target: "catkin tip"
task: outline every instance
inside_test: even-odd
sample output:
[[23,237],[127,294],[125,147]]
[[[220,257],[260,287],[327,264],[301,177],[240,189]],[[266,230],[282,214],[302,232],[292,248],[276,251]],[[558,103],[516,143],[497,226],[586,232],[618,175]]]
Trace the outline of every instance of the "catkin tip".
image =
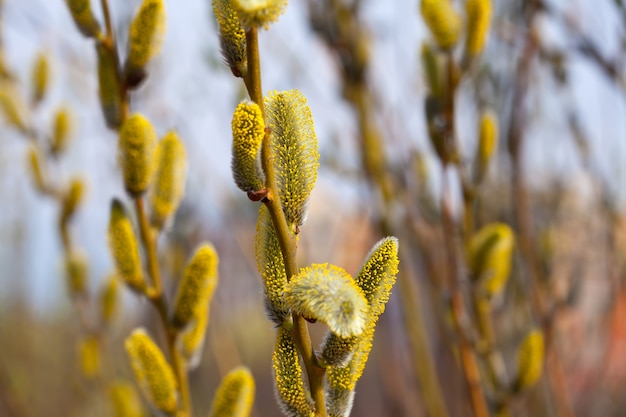
[[268,29],[270,24],[276,21],[284,11],[287,5],[287,0],[232,0],[233,6],[236,11],[243,28],[261,28]]
[[422,0],[420,7],[422,16],[425,22],[440,48],[447,49],[453,48],[458,39],[461,26],[461,19],[450,0]]

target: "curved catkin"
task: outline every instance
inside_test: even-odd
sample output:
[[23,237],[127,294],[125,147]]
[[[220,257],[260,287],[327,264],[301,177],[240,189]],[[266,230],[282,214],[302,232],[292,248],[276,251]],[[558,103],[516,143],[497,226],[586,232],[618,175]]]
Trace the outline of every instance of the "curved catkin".
[[140,293],[144,293],[146,286],[143,276],[139,251],[137,240],[133,227],[123,207],[122,203],[115,198],[112,202],[108,234],[109,247],[119,275],[130,288]]
[[357,383],[363,372],[369,356],[372,346],[375,329],[375,323],[370,321],[360,337],[352,358],[345,366],[328,368],[328,374],[329,390],[335,391],[334,396],[341,397],[345,397],[349,391],[353,391]]
[[48,89],[50,75],[49,72],[49,66],[47,57],[45,53],[39,53],[35,59],[33,64],[31,78],[33,93],[33,102],[38,103],[43,100]]
[[79,354],[82,374],[88,379],[92,379],[99,375],[101,370],[100,349],[100,342],[97,337],[92,335],[93,336],[88,336],[81,341],[79,347]]
[[218,276],[218,255],[212,245],[208,244],[204,244],[199,247],[186,267],[183,277],[179,285],[178,291],[174,303],[174,311],[172,320],[175,326],[179,328],[183,328],[189,324],[204,306],[209,304],[217,284]]
[[309,196],[315,185],[319,163],[318,139],[315,133],[312,116],[305,97],[297,90],[279,92],[272,92],[265,99],[267,126],[272,130],[270,135],[274,169],[281,202],[288,224],[302,225],[305,221]]
[[131,335],[125,340],[125,346],[135,378],[142,392],[148,401],[155,407],[163,412],[170,414],[174,414],[177,409],[177,397],[176,393],[177,387],[176,379],[172,369],[159,348],[142,327],[133,331]]
[[98,37],[100,33],[100,26],[93,14],[90,3],[90,0],[66,0],[66,3],[76,25],[82,34],[87,37]]
[[117,313],[119,308],[119,285],[117,275],[113,274],[105,282],[100,290],[99,303],[100,316],[104,324],[109,325]]
[[285,302],[283,295],[287,282],[287,278],[285,270],[284,261],[275,229],[269,211],[265,205],[261,205],[259,211],[256,228],[255,244],[255,248],[257,268],[262,276],[264,286],[265,300],[265,308],[269,318],[273,322],[278,326],[281,326],[289,315],[289,309]]
[[245,367],[237,367],[229,372],[222,380],[218,389],[216,392],[209,417],[245,417],[249,416],[254,401],[255,393],[255,383],[251,372]]
[[461,21],[460,17],[450,0],[422,0],[420,7],[422,16],[426,24],[431,32],[439,47],[443,49],[448,49],[453,47],[456,43],[460,34]]
[[261,147],[265,132],[265,124],[260,107],[255,103],[247,100],[240,103],[235,110],[232,120],[232,133],[233,137],[232,152],[232,161],[231,166],[234,180],[239,189],[245,192],[253,192],[262,190],[264,187],[265,177],[261,166],[260,155]]
[[268,29],[270,24],[276,21],[284,11],[287,5],[287,0],[232,0],[233,7],[236,11],[242,26],[247,29],[252,28],[263,28]]
[[201,356],[204,345],[205,336],[209,320],[209,304],[207,303],[201,305],[199,309],[194,313],[194,316],[190,323],[179,336],[179,349],[182,355],[186,359],[188,369],[195,369],[200,363]]
[[220,35],[220,44],[222,56],[234,75],[238,77],[245,77],[247,73],[247,57],[245,31],[242,27],[236,12],[233,8],[232,4],[232,0],[212,0],[213,10],[218,24]]
[[31,146],[28,151],[28,164],[30,172],[34,185],[40,193],[46,193],[46,184],[45,182],[41,164],[41,157],[38,148]]
[[122,169],[126,190],[133,196],[138,196],[144,193],[150,184],[155,168],[155,163],[154,158],[157,140],[155,131],[150,122],[143,115],[135,113],[126,119],[120,129],[118,145],[119,153],[119,162]]
[[544,353],[545,349],[543,333],[538,329],[533,329],[526,337],[518,349],[517,356],[517,371],[516,390],[520,390],[531,387],[538,381],[542,374],[543,370]]
[[110,385],[109,391],[114,417],[145,417],[146,415],[140,398],[135,388],[132,384],[125,381],[116,381]]
[[77,297],[85,294],[86,287],[87,287],[88,273],[89,268],[86,254],[82,251],[77,249],[73,249],[65,254],[65,269],[68,291],[71,297]]
[[341,337],[349,337],[361,334],[366,324],[368,311],[368,304],[361,290],[355,283],[351,276],[344,270],[336,266],[327,264],[314,264],[310,267],[302,268],[299,272],[286,286],[284,296],[286,304],[295,312],[307,318],[319,320],[327,324],[331,331]]
[[62,202],[61,215],[61,222],[66,223],[75,213],[77,208],[82,201],[85,193],[85,188],[83,180],[78,177],[74,177],[71,181],[67,191],[64,194]]
[[474,279],[478,281],[485,294],[490,297],[500,292],[504,288],[510,274],[515,237],[513,231],[508,225],[501,223],[493,223],[485,226],[481,229],[472,237],[468,246],[468,264],[470,272]]
[[99,99],[104,118],[108,127],[112,129],[116,129],[121,125],[122,119],[122,101],[120,93],[119,76],[118,66],[110,49],[99,42],[96,43],[98,71]]
[[466,3],[467,27],[466,50],[469,55],[478,55],[483,49],[487,39],[491,22],[492,12],[492,5],[491,0],[467,0]]
[[50,145],[51,152],[55,155],[58,155],[66,149],[72,130],[72,117],[69,108],[64,106],[57,110],[54,116],[52,128],[52,137]]
[[187,170],[186,153],[185,148],[183,143],[175,132],[172,131],[167,133],[157,145],[156,154],[156,171],[154,177],[153,183],[150,189],[149,195],[151,223],[157,228],[161,228],[165,222],[177,209],[183,197]]
[[163,0],[144,0],[139,10],[135,16],[131,24],[129,33],[128,54],[126,65],[130,71],[135,71],[143,69],[147,64],[150,59],[157,55],[160,51],[164,36],[166,21],[166,14]]
[[299,355],[295,344],[291,335],[291,331],[285,327],[280,327],[278,331],[276,344],[272,357],[272,362],[275,381],[275,388],[279,405],[284,415],[291,417],[311,417],[314,415],[312,399],[304,386],[302,368],[301,368]]

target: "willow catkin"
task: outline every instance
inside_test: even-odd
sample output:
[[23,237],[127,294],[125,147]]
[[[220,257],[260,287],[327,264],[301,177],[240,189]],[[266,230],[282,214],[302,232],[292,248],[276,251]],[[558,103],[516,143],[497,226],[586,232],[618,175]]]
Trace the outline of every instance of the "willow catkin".
[[254,28],[263,28],[268,29],[270,24],[278,20],[284,11],[287,5],[287,0],[232,0],[233,7],[236,11],[242,26],[247,29]]
[[74,177],[70,182],[70,184],[63,196],[61,211],[61,223],[63,224],[70,220],[75,213],[78,207],[84,198],[85,190],[84,181],[79,177]]
[[97,38],[100,34],[100,26],[93,14],[91,7],[90,0],[66,0],[66,3],[74,21],[78,29],[84,36]]
[[48,89],[50,75],[48,59],[45,53],[42,52],[37,55],[33,64],[31,76],[33,100],[34,103],[38,103],[42,101],[46,94]]
[[247,73],[247,63],[246,40],[245,31],[240,22],[231,0],[212,0],[213,11],[217,21],[220,34],[220,45],[222,56],[234,75],[238,77],[245,77]]
[[51,151],[54,155],[58,155],[66,149],[72,130],[72,120],[71,113],[68,107],[63,106],[58,109],[57,110],[54,116],[52,128],[52,136],[50,146]]
[[77,249],[73,249],[65,253],[65,271],[67,282],[68,291],[71,297],[77,297],[85,294],[88,278],[88,270],[89,268],[86,254],[81,250]]
[[124,381],[116,381],[110,385],[109,391],[114,417],[146,417],[146,413],[144,409],[140,398],[135,388],[131,383]]
[[531,387],[538,381],[542,374],[545,350],[543,333],[538,329],[534,329],[527,335],[518,350],[517,357],[517,379],[515,385],[516,390],[520,390]]
[[133,196],[139,196],[145,192],[150,184],[155,168],[155,154],[157,141],[155,131],[148,119],[140,114],[136,113],[129,116],[120,128],[118,144],[119,154],[119,162],[123,173],[125,188]]
[[130,25],[128,47],[128,55],[126,65],[127,70],[133,72],[142,70],[153,57],[159,54],[163,41],[166,22],[166,13],[163,0],[144,0],[141,6]]
[[120,93],[120,77],[118,65],[109,47],[97,41],[96,46],[98,71],[99,101],[107,126],[112,129],[118,129],[122,122],[122,109],[123,105]]
[[18,92],[12,87],[5,85],[0,85],[0,109],[3,112],[5,120],[13,127],[21,132],[27,132],[28,130],[25,119],[25,107]]
[[460,16],[455,9],[453,3],[449,0],[422,0],[420,6],[421,13],[423,18],[439,47],[443,49],[451,49],[456,43],[460,34],[461,22]]
[[260,108],[256,103],[247,100],[240,103],[234,112],[231,125],[233,138],[232,151],[232,160],[231,165],[233,177],[238,188],[245,192],[254,192],[262,190],[264,187],[265,177],[261,165],[261,147],[265,132],[265,123]]
[[491,297],[503,290],[510,274],[515,237],[514,233],[510,227],[503,223],[492,223],[485,226],[475,233],[470,240],[468,247],[468,265],[472,276],[478,283],[486,296]]
[[467,27],[466,50],[469,55],[478,55],[483,49],[489,34],[489,27],[491,23],[492,9],[492,5],[491,0],[467,0],[466,3]]
[[254,400],[255,392],[255,385],[253,377],[250,371],[245,367],[237,367],[229,372],[222,380],[218,389],[215,394],[214,400],[209,415],[211,417],[248,417],[251,411]]
[[482,113],[480,118],[478,146],[476,158],[477,170],[476,170],[478,182],[482,181],[483,178],[488,169],[491,160],[496,150],[498,141],[498,123],[496,115],[491,111],[487,110]]
[[31,146],[28,151],[28,165],[34,186],[39,192],[44,193],[47,191],[46,183],[44,177],[43,170],[42,172],[41,158],[38,147]]
[[119,284],[117,275],[113,273],[104,283],[100,291],[99,302],[100,316],[104,325],[109,325],[119,310]]
[[89,379],[92,379],[99,375],[101,371],[101,365],[100,340],[94,335],[90,335],[81,340],[79,347],[79,351],[81,370],[84,376]]

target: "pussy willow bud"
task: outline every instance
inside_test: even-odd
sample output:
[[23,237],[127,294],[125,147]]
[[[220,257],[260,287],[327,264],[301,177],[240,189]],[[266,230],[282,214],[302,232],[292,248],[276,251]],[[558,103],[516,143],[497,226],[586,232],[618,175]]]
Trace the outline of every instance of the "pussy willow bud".
[[34,185],[40,193],[45,193],[47,189],[42,170],[41,161],[41,157],[37,147],[30,147],[28,154],[28,164]]
[[66,107],[61,107],[56,111],[53,122],[52,131],[52,139],[50,145],[51,152],[55,155],[58,155],[65,150],[71,134],[72,128],[72,122],[70,110]]
[[249,101],[243,101],[237,106],[232,119],[232,133],[233,137],[231,166],[234,179],[237,186],[244,192],[254,192],[262,190],[264,187],[265,177],[261,165],[260,155],[262,142],[265,134],[265,123],[260,108],[256,103]]
[[132,369],[136,380],[143,394],[150,403],[159,410],[168,414],[174,414],[177,409],[177,387],[176,378],[172,369],[159,348],[145,331],[144,329],[140,328],[133,331],[131,335],[125,340],[125,348],[129,357]]
[[265,309],[269,319],[278,326],[281,326],[289,316],[289,308],[286,304],[283,296],[287,282],[287,278],[285,270],[284,262],[278,239],[269,211],[265,205],[260,205],[259,214],[256,227],[255,248],[257,267],[263,279],[265,298]]
[[109,325],[116,315],[119,308],[119,288],[118,277],[114,274],[106,280],[101,289],[100,292],[99,302],[100,314],[102,321],[105,325]]
[[334,265],[322,264],[314,264],[310,267],[303,268],[287,285],[284,296],[286,302],[294,312],[307,318],[319,320],[327,324],[331,331],[341,337],[357,336],[363,331],[366,323],[369,306],[361,290],[355,283],[351,276],[344,270]]
[[352,410],[355,393],[355,390],[346,390],[327,388],[325,395],[326,397],[326,406],[328,415],[332,417],[348,417]]
[[244,367],[237,367],[229,372],[223,379],[215,395],[210,414],[210,417],[248,417],[251,411],[254,400],[255,392],[255,385],[253,377],[249,370]]
[[180,333],[179,342],[179,349],[183,357],[186,361],[189,370],[195,369],[200,363],[201,356],[204,345],[205,337],[209,319],[209,303],[202,305],[194,314],[194,316],[189,325]]
[[65,266],[68,290],[70,296],[75,297],[83,295],[86,291],[88,276],[88,261],[84,252],[77,249],[74,249],[66,253],[65,258]]
[[177,209],[183,197],[187,170],[186,155],[184,144],[179,138],[176,133],[172,131],[166,134],[157,146],[156,155],[156,170],[154,180],[149,194],[151,223],[157,228],[161,228],[165,222]]
[[477,55],[482,51],[486,42],[488,36],[492,13],[492,5],[491,0],[466,0],[467,27],[466,50],[469,55]]
[[113,417],[145,417],[146,414],[139,396],[134,386],[128,382],[122,381],[117,381],[110,386],[109,392],[112,406],[113,406]]
[[84,192],[84,184],[82,178],[76,177],[71,180],[68,190],[65,193],[63,197],[61,212],[61,224],[66,223],[75,213],[77,208],[83,200]]
[[480,182],[483,178],[489,166],[490,161],[497,147],[498,135],[498,124],[496,115],[490,111],[486,111],[481,115],[479,131],[479,140],[476,161],[477,167],[476,176],[477,182]]
[[130,28],[128,47],[128,55],[126,65],[126,70],[131,73],[135,72],[142,71],[148,63],[150,59],[159,54],[163,41],[166,22],[166,13],[163,0],[144,0],[139,10],[132,21]]
[[90,0],[65,0],[74,21],[76,25],[82,34],[87,37],[98,37],[100,33],[100,27],[93,14],[90,3]]
[[182,279],[179,285],[178,291],[174,303],[174,311],[172,320],[175,326],[179,328],[183,328],[189,324],[197,315],[202,308],[209,304],[217,284],[218,276],[218,255],[212,245],[206,244],[202,244],[196,251],[186,268]]
[[109,247],[119,275],[131,289],[143,294],[146,287],[141,267],[141,263],[138,244],[133,227],[123,207],[122,203],[115,198],[112,203],[108,234]]
[[245,77],[247,73],[247,57],[245,31],[242,27],[236,12],[233,8],[232,4],[232,0],[213,0],[213,11],[217,20],[220,34],[220,44],[222,56],[236,77]]
[[122,100],[120,94],[119,72],[117,64],[109,48],[98,42],[96,45],[98,69],[99,97],[101,107],[107,126],[112,129],[117,129],[121,125],[122,119]]
[[271,130],[271,147],[273,151],[273,164],[282,207],[287,221],[291,225],[301,226],[305,221],[309,196],[315,185],[319,163],[318,140],[314,130],[313,119],[305,98],[298,90],[271,92],[265,99],[267,125]]
[[2,111],[7,122],[13,127],[22,132],[27,132],[27,128],[24,115],[25,111],[24,103],[22,102],[18,92],[13,88],[5,86],[1,86],[0,93],[0,108]]
[[33,102],[38,103],[42,101],[45,96],[48,89],[50,74],[47,56],[43,53],[37,54],[37,56],[33,64],[31,77],[33,92]]
[[443,49],[448,49],[453,47],[456,43],[460,34],[461,22],[460,16],[455,9],[453,3],[449,0],[421,0],[421,13],[424,21],[430,30],[439,47]]
[[99,375],[101,370],[100,349],[100,342],[97,337],[92,335],[93,336],[88,336],[81,341],[79,347],[80,362],[83,375],[88,379],[92,379]]
[[543,370],[544,353],[545,349],[543,335],[540,329],[535,329],[528,334],[518,349],[517,358],[517,378],[515,384],[515,392],[532,386],[538,381],[542,374]]
[[290,330],[285,327],[280,327],[277,335],[277,339],[272,357],[272,361],[275,381],[275,388],[279,405],[284,415],[289,416],[305,416],[309,417],[313,415],[313,403],[308,391],[304,386],[302,369],[300,363],[300,358]]
[[471,239],[468,248],[468,264],[471,274],[479,283],[480,287],[488,297],[490,297],[500,292],[504,288],[510,274],[515,237],[513,231],[508,225],[501,223],[492,223],[479,230]]
[[238,16],[243,27],[247,29],[252,28],[263,28],[268,29],[270,24],[278,20],[278,19],[283,12],[287,4],[287,0],[232,0],[233,7],[237,12]]
[[120,129],[118,145],[119,153],[119,161],[123,172],[125,188],[132,196],[139,196],[145,192],[150,184],[155,168],[155,163],[154,158],[157,140],[155,131],[150,122],[142,115],[136,113],[128,117]]
[[362,375],[371,350],[375,329],[375,323],[370,322],[365,330],[360,337],[352,358],[345,366],[328,368],[328,378],[329,392],[332,392],[331,396],[335,397],[339,399],[347,397],[349,392],[354,390],[357,382]]

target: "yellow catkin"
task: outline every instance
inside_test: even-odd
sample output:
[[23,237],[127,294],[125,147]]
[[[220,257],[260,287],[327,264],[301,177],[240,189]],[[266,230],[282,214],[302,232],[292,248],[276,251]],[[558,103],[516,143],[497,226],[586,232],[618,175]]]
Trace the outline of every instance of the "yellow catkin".
[[166,22],[166,14],[163,0],[144,0],[139,10],[132,21],[130,28],[128,48],[127,68],[134,70],[139,70],[146,66],[150,59],[159,54],[163,40]]
[[313,119],[305,97],[297,90],[279,92],[271,92],[265,99],[267,125],[271,130],[271,145],[273,152],[273,164],[282,207],[289,224],[302,225],[305,221],[309,196],[315,185],[319,163],[318,141],[314,128]]
[[52,127],[52,136],[50,146],[51,152],[56,155],[58,155],[66,149],[72,130],[72,119],[70,109],[64,106],[58,109],[55,114]]
[[329,417],[344,417],[349,416],[353,406],[354,397],[355,393],[354,390],[340,390],[329,388],[326,392],[326,397],[327,413]]
[[292,337],[290,330],[284,327],[280,327],[278,331],[276,344],[272,357],[272,361],[278,402],[280,407],[285,415],[289,416],[308,417],[312,417],[314,414],[312,401],[308,392],[304,387],[303,374],[297,349]]
[[176,378],[172,369],[159,348],[142,327],[133,331],[131,335],[125,340],[125,348],[127,352],[135,378],[143,394],[150,403],[159,410],[168,414],[173,414],[177,409],[177,387]]
[[119,308],[119,283],[117,275],[113,274],[104,283],[101,289],[99,299],[100,315],[103,323],[106,325],[110,324],[117,313]]
[[259,214],[256,227],[255,248],[257,267],[263,280],[265,297],[265,308],[269,318],[278,326],[281,326],[289,315],[289,309],[285,302],[283,295],[287,282],[287,278],[285,270],[284,262],[278,239],[272,221],[270,213],[265,205],[260,205]]
[[171,131],[164,136],[162,140],[158,143],[156,153],[156,170],[152,187],[150,189],[149,197],[151,212],[151,223],[159,229],[165,222],[177,209],[183,197],[186,178],[187,168],[185,147],[183,143],[175,132]]
[[496,150],[498,139],[498,124],[496,114],[488,110],[482,113],[480,118],[479,135],[477,154],[476,158],[477,168],[477,176],[479,180],[482,180],[488,168],[491,159]]
[[83,180],[78,177],[74,177],[71,181],[67,191],[64,194],[62,203],[61,214],[61,222],[64,223],[68,221],[75,213],[77,208],[82,201],[85,193],[85,188]]
[[101,370],[100,347],[100,342],[96,336],[88,336],[81,341],[79,347],[79,351],[81,370],[84,376],[89,379],[92,379],[99,375]]
[[422,46],[421,53],[422,68],[424,73],[426,83],[433,97],[438,98],[443,98],[443,89],[441,75],[442,71],[438,56],[428,42],[424,42]]
[[269,25],[277,20],[284,11],[287,5],[287,0],[232,0],[233,6],[237,13],[241,23],[244,28],[263,28],[268,29]]
[[200,364],[201,354],[204,346],[205,336],[209,320],[209,303],[203,303],[194,314],[194,316],[190,323],[180,335],[179,340],[180,345],[179,348],[182,355],[187,362],[188,369],[194,369]]
[[183,277],[180,283],[174,303],[173,323],[180,328],[187,326],[201,310],[205,306],[209,304],[217,284],[218,276],[218,256],[213,246],[209,244],[204,244],[199,247],[186,267]]
[[516,387],[519,390],[531,387],[538,381],[541,376],[543,371],[544,353],[545,349],[544,344],[544,337],[540,329],[533,329],[526,337],[518,349],[517,360],[518,365]]
[[66,3],[76,25],[82,34],[87,37],[98,37],[100,33],[100,26],[94,16],[90,4],[90,0],[66,0]]
[[220,34],[220,44],[222,56],[235,76],[240,77],[245,77],[247,73],[247,60],[245,30],[242,27],[236,12],[233,8],[232,4],[232,0],[212,0],[213,11],[217,21]]
[[155,131],[148,119],[142,115],[135,113],[126,119],[121,128],[119,134],[118,148],[119,150],[119,162],[123,173],[126,190],[133,196],[138,196],[145,192],[150,184],[155,168],[155,154],[157,141]]
[[85,294],[88,278],[88,261],[86,255],[83,251],[77,249],[73,249],[65,254],[65,270],[67,281],[67,285],[70,296],[75,297]]
[[114,417],[145,417],[146,413],[144,409],[140,398],[134,386],[126,381],[117,381],[110,385],[109,391]]
[[421,13],[424,21],[430,30],[439,47],[443,49],[448,49],[453,47],[456,43],[460,34],[461,21],[460,17],[454,6],[450,0],[421,0]]
[[101,107],[107,126],[113,129],[118,129],[122,121],[122,101],[120,93],[119,74],[117,63],[107,47],[98,42],[96,45],[98,69],[99,97]]
[[244,367],[237,367],[229,372],[222,380],[220,386],[216,392],[209,417],[248,417],[251,411],[255,395],[255,383],[252,375],[248,368]]
[[284,295],[287,305],[295,312],[307,318],[319,320],[327,324],[331,331],[341,337],[358,336],[363,330],[366,323],[369,306],[361,290],[346,271],[336,266],[327,264],[314,264],[310,267],[302,268],[296,276],[287,284]]
[[501,223],[493,223],[483,227],[472,237],[468,246],[468,264],[470,272],[487,296],[491,297],[503,290],[510,274],[513,250],[515,241],[514,233],[508,225]]
[[119,275],[130,288],[140,293],[144,293],[146,286],[141,267],[141,263],[137,239],[131,223],[120,201],[114,199],[112,203],[108,234],[109,247]]
[[466,3],[467,27],[466,50],[469,55],[478,55],[483,49],[487,39],[492,15],[492,5],[491,0],[467,0]]
[[23,102],[22,102],[18,93],[14,88],[2,85],[0,89],[0,108],[2,111],[7,122],[13,127],[22,132],[27,132],[27,128],[24,115],[25,109]]
[[256,103],[246,100],[238,105],[234,113],[231,124],[233,137],[231,166],[234,179],[236,184],[242,191],[249,192],[261,191],[264,187],[265,177],[261,166],[260,155],[261,146],[265,133],[265,123],[260,108]]
[[357,346],[351,360],[344,367],[332,367],[328,369],[328,380],[330,389],[334,391],[337,398],[344,398],[349,392],[353,391],[364,370],[366,364],[371,350],[375,329],[375,323],[369,322],[367,327],[364,331],[360,338]]
[[41,157],[39,152],[36,147],[30,147],[28,153],[28,164],[33,183],[37,190],[42,193],[46,192],[46,184],[45,182],[41,164]]
[[35,59],[33,64],[31,78],[33,93],[33,101],[36,103],[42,101],[45,96],[48,89],[50,75],[49,72],[49,68],[48,59],[45,53],[39,53]]

